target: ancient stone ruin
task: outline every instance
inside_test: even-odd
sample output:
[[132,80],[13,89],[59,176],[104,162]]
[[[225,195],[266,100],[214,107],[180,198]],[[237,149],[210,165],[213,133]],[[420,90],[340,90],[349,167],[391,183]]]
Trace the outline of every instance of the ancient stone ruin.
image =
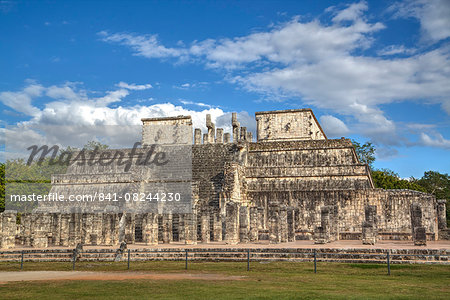
[[[433,195],[409,190],[383,190],[374,188],[368,165],[360,163],[350,139],[328,139],[310,109],[256,112],[257,125],[256,142],[246,127],[241,127],[236,114],[232,114],[232,134],[224,132],[223,128],[216,128],[209,115],[206,116],[207,133],[198,129],[192,130],[191,116],[143,119],[143,144],[151,144],[155,133],[150,129],[153,124],[188,125],[193,142],[192,149],[192,211],[188,213],[170,213],[102,212],[82,213],[73,212],[61,213],[43,212],[25,213],[20,216],[20,225],[16,221],[16,212],[6,211],[0,215],[0,248],[11,248],[16,245],[36,247],[90,245],[120,245],[124,243],[142,243],[148,245],[177,242],[189,244],[219,242],[231,244],[264,241],[272,243],[281,243],[299,240],[313,240],[317,243],[326,243],[338,240],[360,240],[365,244],[375,244],[379,239],[400,240],[413,240],[418,246],[439,238],[439,230],[446,229],[445,202],[436,200]],[[71,193],[88,190],[93,191],[118,188],[125,183],[138,185],[146,179],[116,165],[109,168],[69,167],[66,174],[54,175],[52,179],[52,191]],[[131,149],[123,149],[129,154]]]

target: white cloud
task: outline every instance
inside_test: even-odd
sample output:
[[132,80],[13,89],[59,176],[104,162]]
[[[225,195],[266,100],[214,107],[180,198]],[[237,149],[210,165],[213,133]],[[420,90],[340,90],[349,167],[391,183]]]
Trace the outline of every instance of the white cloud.
[[185,100],[180,100],[181,103],[185,105],[195,105],[201,107],[211,108],[214,106],[211,106],[211,105],[200,102],[196,102]]
[[[202,63],[209,68],[224,69],[226,79],[245,88],[262,94],[269,99],[298,98],[302,104],[319,108],[344,116],[355,132],[364,135],[376,143],[389,146],[404,143],[396,123],[388,118],[380,106],[396,102],[414,102],[440,105],[446,113],[450,115],[450,44],[444,43],[430,50],[406,48],[402,45],[388,45],[379,51],[378,56],[366,55],[364,51],[372,47],[375,33],[386,28],[383,23],[370,21],[367,2],[363,1],[338,10],[335,6],[326,10],[332,13],[330,24],[319,20],[303,21],[299,16],[289,22],[272,26],[268,29],[243,36],[195,41],[190,44],[178,43],[173,47],[167,47],[160,43],[155,35],[140,35],[128,33],[100,33],[104,41],[129,46],[135,55],[151,58],[172,58]],[[398,16],[412,16],[419,19],[424,35],[434,41],[445,39],[450,35],[449,1],[420,1],[404,2],[392,6]]]
[[320,117],[320,123],[324,130],[326,135],[329,137],[339,137],[347,135],[350,132],[348,128],[344,122],[337,118],[333,116],[329,115],[325,115]]
[[32,115],[40,113],[38,109],[32,105],[32,98],[41,96],[44,90],[42,86],[38,84],[30,84],[21,91],[17,92],[0,92],[0,99],[5,105],[10,107],[16,111],[22,113],[26,115]]
[[117,85],[118,87],[130,90],[142,90],[151,89],[152,87],[152,85],[150,84],[139,85],[135,84],[130,84],[123,82],[119,82]]
[[446,149],[450,149],[450,140],[446,139],[440,134],[439,133],[435,134],[435,138],[431,137],[427,134],[423,132],[420,136],[420,141],[423,145],[428,146],[437,147]]
[[434,42],[436,42],[450,37],[450,1],[446,0],[415,0],[413,1],[397,2],[390,7],[390,10],[395,12],[394,17],[412,17],[417,18],[420,22],[422,32],[424,40],[428,40]]
[[156,35],[146,35],[142,36],[124,33],[120,33],[110,34],[105,31],[101,31],[99,34],[104,42],[112,42],[117,43],[128,46],[135,50],[137,55],[141,55],[150,58],[155,58],[178,57],[180,56],[186,51],[182,49],[168,48],[161,45],[158,41]]
[[[58,144],[64,146],[70,145],[80,147],[90,140],[97,138],[104,138],[108,135],[108,140],[101,140],[114,147],[131,147],[135,141],[139,141],[141,132],[141,118],[148,117],[160,117],[184,115],[192,115],[193,127],[200,128],[206,133],[206,126],[205,122],[206,114],[211,114],[213,122],[217,122],[217,127],[224,125],[225,132],[231,131],[231,113],[224,112],[221,108],[212,107],[206,104],[191,102],[201,107],[201,111],[189,109],[169,103],[161,103],[148,106],[140,105],[112,108],[110,104],[122,101],[130,93],[124,88],[127,84],[118,84],[121,88],[106,92],[104,96],[95,98],[89,97],[86,91],[78,88],[73,84],[67,83],[63,85],[46,87],[31,82],[21,92],[5,92],[1,94],[26,95],[30,104],[27,110],[18,110],[28,115],[31,119],[6,128],[2,130],[6,135],[6,142],[7,148],[24,149],[33,144]],[[32,100],[45,95],[53,99],[45,104],[44,108],[40,109],[31,105]],[[255,128],[247,113],[240,113],[242,126],[248,125],[250,129]],[[10,103],[6,101],[5,104],[16,110],[22,108],[15,103]]]
[[366,1],[362,1],[358,3],[354,3],[348,6],[347,8],[337,12],[336,16],[332,19],[333,22],[352,21],[358,20],[362,18],[364,13],[368,8]]
[[377,54],[381,56],[385,56],[401,54],[409,55],[413,54],[418,50],[416,49],[409,49],[402,45],[390,45],[378,51],[377,50]]

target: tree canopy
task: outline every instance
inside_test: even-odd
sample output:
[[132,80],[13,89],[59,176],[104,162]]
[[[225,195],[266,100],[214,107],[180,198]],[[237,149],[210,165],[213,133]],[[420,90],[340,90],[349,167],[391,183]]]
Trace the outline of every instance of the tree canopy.
[[379,170],[375,170],[371,172],[372,177],[374,184],[376,188],[391,189],[406,189],[415,190],[423,192],[427,192],[427,189],[417,183],[417,180],[413,179],[413,178],[409,180],[405,179],[401,179],[398,174],[391,170],[387,169],[383,169]]
[[375,149],[374,145],[370,142],[367,142],[363,144],[361,144],[357,141],[356,140],[352,140],[353,145],[355,149],[357,155],[360,161],[361,162],[368,165],[372,170],[373,166],[373,162],[375,161]]
[[[50,157],[46,157],[41,163],[34,161],[29,164],[23,159],[12,159],[0,164],[1,185],[0,194],[0,212],[5,211],[5,201],[6,193],[9,195],[25,195],[38,194],[43,195],[48,194],[51,188],[51,178],[52,174],[61,174],[65,173],[67,169],[67,165],[56,164],[52,162]],[[96,141],[90,141],[82,148],[86,150],[103,149],[108,149],[108,146]],[[29,206],[29,202],[15,202],[13,209],[23,209]],[[78,150],[80,149],[69,147],[60,150],[55,160],[57,161],[59,156],[66,152]]]

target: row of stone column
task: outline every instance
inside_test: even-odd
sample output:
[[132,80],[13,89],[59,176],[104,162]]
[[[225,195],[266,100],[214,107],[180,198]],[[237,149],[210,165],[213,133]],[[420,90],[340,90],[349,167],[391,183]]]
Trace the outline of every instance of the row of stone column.
[[[211,115],[207,113],[206,117],[206,121],[207,133],[202,134],[201,129],[197,128],[194,131],[194,144],[198,144],[231,143],[231,137],[230,133],[224,133],[223,128],[216,128],[214,123],[212,122]],[[237,120],[237,113],[232,113],[233,138],[233,142],[244,141],[252,141],[253,137],[252,132],[248,132],[246,127],[240,127],[240,124]]]
[[276,205],[272,205],[269,209],[268,216],[269,243],[275,243],[290,242],[295,241],[295,225],[299,215],[298,210],[289,207]]
[[321,220],[320,226],[314,227],[314,242],[317,244],[323,244],[334,241],[339,239],[339,229],[337,217],[338,217],[338,213],[337,206],[333,205],[329,205],[321,207],[320,212],[320,222]]
[[[321,226],[315,227],[314,236],[315,243],[320,244],[328,243],[334,239],[338,239],[338,232],[333,232],[331,228],[336,227],[330,225],[334,222],[331,221],[333,214],[333,207],[329,206],[321,207]],[[376,244],[378,237],[378,232],[377,207],[374,205],[365,205],[365,217],[362,226],[362,243],[365,244],[372,245]],[[426,229],[422,225],[422,210],[420,205],[414,202],[411,206],[411,220],[412,238],[415,245],[426,245]]]
[[20,225],[16,224],[16,212],[7,212],[0,214],[1,236],[0,240],[2,248],[14,248],[16,236],[21,246],[40,248],[51,246],[68,246],[73,247],[79,244],[86,245],[118,245],[122,242],[129,244],[136,243],[137,231],[141,231],[139,241],[149,245],[155,245],[159,243],[183,242],[187,244],[195,244],[199,241],[206,243],[213,241],[225,241],[232,244],[240,242],[257,241],[260,215],[257,208],[250,208],[231,203],[227,208],[226,217],[217,212],[202,211],[199,215],[195,213],[189,214],[166,214],[162,215],[149,213],[145,214],[85,213],[62,214],[58,213],[25,213],[20,216]]

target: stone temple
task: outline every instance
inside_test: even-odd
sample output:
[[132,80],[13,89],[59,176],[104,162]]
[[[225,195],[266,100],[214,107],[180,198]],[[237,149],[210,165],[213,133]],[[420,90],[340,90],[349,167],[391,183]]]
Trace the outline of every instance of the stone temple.
[[[21,223],[16,225],[16,212],[5,210],[0,219],[2,248],[11,248],[15,245],[36,247],[90,245],[117,245],[123,242],[151,245],[176,242],[188,244],[218,242],[230,244],[265,241],[280,243],[298,240],[313,240],[317,243],[326,243],[338,240],[360,240],[365,244],[373,244],[380,240],[411,240],[417,245],[423,245],[428,240],[437,240],[446,228],[445,201],[436,199],[433,195],[410,190],[384,190],[374,188],[369,167],[359,161],[350,139],[328,139],[310,108],[293,110],[256,112],[257,128],[256,141],[246,127],[241,127],[236,114],[232,115],[232,134],[226,133],[211,122],[211,116],[206,116],[207,132],[192,128],[192,120],[190,116],[142,119],[143,127],[142,144],[151,144],[151,125],[188,125],[193,142],[192,149],[192,211],[188,213],[161,214],[157,213],[57,213],[41,212],[21,214]],[[68,192],[79,189],[101,190],[106,187],[110,188],[136,181],[132,174],[122,171],[120,167],[91,169],[69,166],[66,174],[52,176],[52,191]]]

